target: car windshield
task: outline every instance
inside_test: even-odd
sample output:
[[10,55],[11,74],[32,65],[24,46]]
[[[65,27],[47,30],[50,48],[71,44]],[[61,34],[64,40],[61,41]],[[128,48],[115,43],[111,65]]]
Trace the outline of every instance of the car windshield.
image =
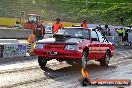
[[63,28],[65,29],[61,29],[56,33],[58,34],[69,35],[73,38],[77,38],[88,39],[89,37],[89,30],[81,28]]

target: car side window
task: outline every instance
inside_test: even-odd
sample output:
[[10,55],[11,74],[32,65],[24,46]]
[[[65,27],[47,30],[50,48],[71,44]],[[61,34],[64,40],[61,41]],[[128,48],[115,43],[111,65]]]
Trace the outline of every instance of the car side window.
[[91,33],[92,42],[93,41],[98,41],[98,36],[96,32],[97,31],[92,30]]

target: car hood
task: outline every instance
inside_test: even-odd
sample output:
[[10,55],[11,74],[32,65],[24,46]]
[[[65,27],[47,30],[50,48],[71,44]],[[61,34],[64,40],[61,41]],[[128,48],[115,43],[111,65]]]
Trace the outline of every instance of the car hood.
[[75,44],[83,41],[87,39],[72,38],[67,39],[63,41],[56,41],[56,39],[54,38],[49,38],[41,40],[40,40],[35,43],[40,43],[53,44]]

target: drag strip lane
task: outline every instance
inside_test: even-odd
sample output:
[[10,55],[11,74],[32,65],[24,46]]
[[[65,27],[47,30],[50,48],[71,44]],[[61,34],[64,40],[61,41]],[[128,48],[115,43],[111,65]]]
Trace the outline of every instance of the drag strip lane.
[[[52,69],[47,69],[46,72],[38,68],[39,69],[34,69],[23,71],[12,73],[8,73],[0,74],[0,79],[5,79],[0,82],[0,87],[7,88],[19,88],[23,87],[38,88],[59,88],[64,87],[64,88],[76,86],[80,86],[78,80],[81,76],[80,69],[81,71],[81,67],[79,66],[68,66],[67,64],[67,68],[65,63],[60,63],[62,64],[51,65],[50,68]],[[102,79],[107,79],[111,78],[109,76],[111,74],[118,74],[115,72],[119,72],[120,68],[117,68],[121,65],[122,67],[122,62],[121,64],[109,66],[110,67],[105,67],[99,66],[95,64],[89,64],[87,67],[89,73],[89,77],[93,79],[97,79],[104,78]],[[132,62],[131,60],[130,65]],[[108,75],[109,78],[107,78]],[[124,61],[123,63],[125,63]],[[115,75],[114,77],[116,77]],[[2,83],[3,81],[3,85]],[[53,70],[54,69],[56,70]]]
[[[46,77],[43,73],[43,72],[40,68],[36,67],[35,68],[31,67],[27,68],[29,69],[23,69],[11,71],[10,74],[8,71],[1,74],[0,75],[0,88],[10,88],[18,85],[27,84],[33,82],[37,82],[42,80],[43,78],[43,80],[48,79],[50,78],[48,77]],[[60,65],[63,67],[67,67],[66,66],[64,63],[64,66],[62,66],[62,64]],[[65,76],[64,75],[60,75],[59,73],[59,76],[55,76],[57,77],[61,76]],[[54,64],[50,65],[50,66],[54,66],[56,64],[52,65]],[[56,78],[55,77],[54,75],[52,78]]]
[[41,67],[37,66],[33,66],[31,67],[19,68],[12,69],[6,70],[2,70],[1,69],[0,74],[11,73],[20,72],[21,71],[22,72],[35,69],[39,69]]
[[[24,66],[13,69],[10,69],[0,70],[0,88],[22,88],[20,87],[37,88],[56,88],[67,87],[65,88],[80,86],[78,80],[81,76],[81,71],[80,73],[81,68],[78,66],[70,66],[65,63],[60,63],[52,61],[54,62],[52,63],[48,63],[47,67],[51,68],[46,70],[47,71],[43,71],[38,67],[37,59],[32,61],[26,62],[25,62]],[[102,67],[97,64],[99,63],[89,62],[87,69],[89,73],[89,77],[93,79],[98,79],[102,78],[103,79],[107,79],[115,77],[118,77],[115,75],[124,74],[120,72],[122,69],[127,68],[128,64],[132,64],[132,59],[131,59],[127,57],[127,59],[122,57],[123,55],[121,54],[117,54],[119,55],[112,58],[110,59],[112,60],[109,67]],[[122,70],[127,73],[131,73],[131,71],[130,71]],[[14,66],[18,66],[21,64],[19,63],[15,63],[18,64]],[[9,68],[11,66],[9,65],[10,66],[5,66],[5,68]],[[25,65],[27,64],[28,64],[26,68]],[[122,66],[121,68],[119,67]]]
[[[21,72],[22,72],[35,69],[40,69],[40,67],[37,62],[37,60],[32,60],[31,62],[27,62],[27,64],[26,63],[25,61],[22,65],[22,66],[18,67],[16,67],[17,66],[20,64],[18,62],[18,65],[15,65],[15,67],[15,68],[13,68],[2,70],[6,67],[4,66],[5,67],[1,70],[0,68],[0,74],[8,73]],[[57,61],[52,60],[51,62],[47,62],[49,63],[45,66],[47,67],[54,67],[61,64],[62,63],[55,62]],[[9,64],[7,68],[10,66]],[[30,63],[31,65],[29,65]],[[25,66],[26,64],[27,66]],[[32,63],[33,64],[31,64],[31,63]],[[2,69],[2,66],[1,67]],[[53,69],[54,69],[55,68],[53,68]],[[24,65],[24,66],[23,66],[23,65]],[[13,67],[14,67],[14,66],[13,66]]]
[[[72,66],[74,67],[66,67],[61,69],[55,70],[49,70],[45,72],[44,73],[45,76],[49,78],[45,80],[43,79],[40,81],[29,83],[28,83],[21,85],[14,86],[13,88],[22,88],[20,87],[26,88],[24,87],[33,88],[82,88],[82,87],[79,83],[78,79],[82,77],[81,76],[80,70],[81,68],[77,66]],[[125,67],[119,64],[118,66],[102,67],[95,64],[91,64],[87,66],[87,67],[89,74],[89,78],[92,79],[118,79],[122,78],[121,79],[124,77],[121,75],[123,75],[120,70],[122,70],[119,68],[125,68],[126,66]],[[122,76],[123,77],[117,78],[116,77],[117,74]],[[128,71],[130,70],[130,66],[128,70],[127,72],[131,73],[130,72],[132,71]],[[87,87],[90,88],[96,88],[95,86],[93,87]],[[109,87],[112,88],[114,87]],[[132,64],[131,62],[130,64]],[[117,77],[119,77],[118,75]],[[105,86],[104,88],[106,88]],[[125,88],[127,88],[126,86]]]
[[[11,73],[17,71],[22,71],[26,70],[35,69],[39,68],[37,61],[37,58],[35,57],[24,57],[28,60],[21,60],[19,59],[21,58],[16,58],[16,59],[21,61],[17,61],[12,63],[13,65],[13,66],[7,63],[7,64],[8,65],[4,64],[6,66],[0,65],[0,74],[7,73]],[[132,50],[131,49],[127,50],[120,50],[116,49],[116,51],[115,55],[111,58],[110,63],[111,61],[110,65],[119,64],[117,63],[122,63],[122,61],[125,61],[129,59],[130,58],[132,58],[132,54],[131,56]],[[56,65],[56,62],[55,64],[53,60],[53,63],[49,65]],[[33,60],[31,59],[34,58]],[[5,60],[7,60],[6,58]],[[58,62],[57,64],[59,64]]]

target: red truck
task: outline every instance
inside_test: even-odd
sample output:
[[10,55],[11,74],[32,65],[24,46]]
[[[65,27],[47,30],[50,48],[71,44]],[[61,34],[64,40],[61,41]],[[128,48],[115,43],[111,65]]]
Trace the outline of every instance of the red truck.
[[91,28],[85,29],[81,27],[67,27],[69,28],[64,28],[59,30],[56,34],[54,34],[52,38],[49,38],[41,40],[37,42],[34,50],[35,55],[38,56],[38,62],[41,68],[44,69],[46,69],[45,68],[47,61],[54,59],[55,59],[58,61],[65,61],[70,64],[74,64],[75,62],[80,63],[84,66],[86,65],[88,60],[94,60],[99,61],[101,66],[108,66],[110,59],[110,57],[112,57],[114,53],[114,47],[112,43],[107,40],[105,36],[104,37],[98,29]]

